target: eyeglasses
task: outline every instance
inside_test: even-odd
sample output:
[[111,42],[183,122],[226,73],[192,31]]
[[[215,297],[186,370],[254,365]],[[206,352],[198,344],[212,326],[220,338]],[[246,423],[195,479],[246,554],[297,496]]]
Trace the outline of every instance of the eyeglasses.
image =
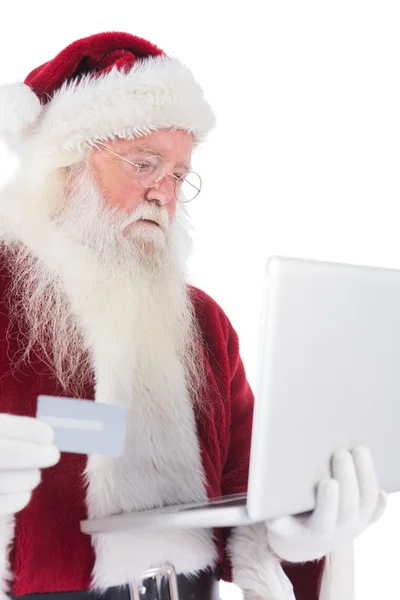
[[167,175],[172,177],[174,181],[174,191],[176,199],[180,202],[187,203],[195,199],[201,191],[202,181],[201,176],[192,171],[188,171],[179,176],[166,171],[164,159],[158,155],[154,155],[150,156],[141,162],[132,161],[116,153],[104,144],[98,142],[97,145],[111,154],[128,163],[136,168],[135,173],[140,184],[145,188],[152,188],[159,184]]

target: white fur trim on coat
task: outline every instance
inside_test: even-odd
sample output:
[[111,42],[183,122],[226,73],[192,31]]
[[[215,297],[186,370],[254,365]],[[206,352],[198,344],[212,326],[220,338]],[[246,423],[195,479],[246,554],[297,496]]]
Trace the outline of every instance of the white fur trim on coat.
[[282,569],[278,558],[269,547],[267,539],[267,531],[265,523],[258,523],[253,525],[238,527],[233,530],[227,544],[227,548],[232,564],[232,577],[233,583],[240,587],[244,593],[244,600],[293,600],[293,587],[290,581]]
[[[285,574],[276,568],[278,560],[268,546],[265,524],[256,524],[251,526],[239,527],[234,530],[228,543],[228,550],[231,557],[233,573],[233,582],[243,590],[245,600],[284,600],[293,598],[291,585]],[[319,595],[319,600],[355,600],[354,563],[354,549],[353,544],[349,544],[332,552],[326,559]]]
[[[95,77],[88,75],[79,80],[67,83],[57,90],[49,103],[43,108],[40,116],[24,138],[33,145],[43,155],[90,148],[99,141],[117,138],[133,138],[148,134],[152,131],[164,128],[171,129],[181,129],[193,134],[196,143],[201,142],[214,125],[214,114],[205,99],[202,90],[189,69],[176,59],[163,56],[138,60],[128,73],[114,68],[106,74]],[[9,120],[14,100],[7,99],[9,105],[4,114],[4,119]]]
[[[134,347],[129,348],[129,340],[120,340],[117,345],[111,338],[93,344],[98,348],[95,354],[96,374],[96,402],[110,404],[114,402],[129,407],[128,430],[123,456],[117,458],[89,455],[86,472],[88,517],[92,520],[112,514],[193,501],[193,499],[206,500],[205,479],[193,410],[187,391],[182,367],[174,357],[172,349],[163,351],[157,376],[161,376],[158,386],[154,387],[155,372],[152,390],[151,375],[140,364],[141,360],[131,361],[129,357],[134,355]],[[131,530],[94,535],[92,539],[96,557],[92,577],[92,587],[99,589],[138,581],[145,570],[168,563],[173,564],[178,573],[193,574],[216,564],[217,552],[213,531],[209,529],[143,531]],[[118,309],[105,320],[109,324],[119,313]]]
[[355,600],[355,575],[354,545],[351,543],[332,552],[326,559],[324,571],[322,579],[319,600]]

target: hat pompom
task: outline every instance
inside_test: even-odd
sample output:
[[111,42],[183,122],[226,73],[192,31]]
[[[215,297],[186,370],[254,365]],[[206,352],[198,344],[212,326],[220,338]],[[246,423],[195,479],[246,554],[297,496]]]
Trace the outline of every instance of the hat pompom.
[[41,112],[42,108],[39,98],[30,87],[21,82],[0,85],[0,140],[12,147],[19,143],[27,126],[33,124],[38,118]]

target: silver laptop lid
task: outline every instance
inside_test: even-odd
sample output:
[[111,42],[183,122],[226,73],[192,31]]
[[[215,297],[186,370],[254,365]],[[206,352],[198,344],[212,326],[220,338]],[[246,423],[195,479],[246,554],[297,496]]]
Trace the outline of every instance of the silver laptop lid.
[[398,431],[400,420],[400,271],[394,270],[274,257],[268,261],[261,324],[251,462],[247,505],[250,516],[256,520],[311,510],[314,506],[314,483],[329,475],[329,459],[334,451],[364,443],[373,454],[383,490],[400,491],[400,437]]

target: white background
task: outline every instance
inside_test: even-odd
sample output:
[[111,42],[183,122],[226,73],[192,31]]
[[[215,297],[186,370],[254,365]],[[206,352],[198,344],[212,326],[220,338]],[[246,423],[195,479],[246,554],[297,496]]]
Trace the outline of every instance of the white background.
[[[400,22],[397,0],[284,1],[170,0],[97,2],[83,1],[55,2],[21,1],[4,5],[0,27],[0,83],[23,80],[29,71],[52,57],[73,40],[105,30],[124,30],[148,39],[192,67],[217,115],[218,125],[207,144],[194,159],[194,166],[203,175],[204,191],[191,208],[196,250],[190,264],[193,282],[209,292],[225,309],[240,335],[242,353],[250,382],[254,385],[258,317],[262,276],[266,256],[276,254],[400,268],[399,226],[400,90],[399,78]],[[357,541],[357,600],[399,597],[397,574],[400,557],[400,498],[393,496],[386,516]],[[241,597],[233,587],[224,584],[221,591],[224,600]],[[0,178],[6,176],[10,165],[0,154]]]

